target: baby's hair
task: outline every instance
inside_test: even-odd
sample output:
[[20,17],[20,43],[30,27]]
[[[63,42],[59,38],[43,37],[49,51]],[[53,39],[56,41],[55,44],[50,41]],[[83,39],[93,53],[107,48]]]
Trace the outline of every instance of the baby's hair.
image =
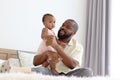
[[45,13],[47,14],[44,14],[42,18],[42,22],[44,22],[44,21],[47,16],[50,16],[55,17],[51,14],[49,13]]

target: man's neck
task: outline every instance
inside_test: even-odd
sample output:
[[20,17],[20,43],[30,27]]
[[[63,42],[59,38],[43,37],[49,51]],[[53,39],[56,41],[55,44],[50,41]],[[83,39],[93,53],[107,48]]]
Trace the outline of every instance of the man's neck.
[[64,43],[67,44],[69,43],[70,39],[69,38],[67,39],[59,39],[59,41]]
[[57,42],[62,48],[66,48],[64,47],[69,43],[65,40],[62,40],[58,39]]

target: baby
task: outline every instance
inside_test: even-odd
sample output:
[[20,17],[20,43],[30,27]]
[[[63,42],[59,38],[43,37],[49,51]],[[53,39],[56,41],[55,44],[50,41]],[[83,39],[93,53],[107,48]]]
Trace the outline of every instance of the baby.
[[[43,54],[40,55],[45,55],[44,60],[43,58],[43,62],[41,62],[42,66],[47,67],[49,64],[50,66],[50,68],[53,73],[58,74],[58,73],[55,68],[56,64],[59,62],[60,56],[59,56],[57,52],[56,54],[56,50],[50,46],[49,47],[49,42],[51,39],[46,36],[49,35],[55,36],[55,34],[52,29],[55,27],[55,19],[53,15],[51,14],[46,14],[44,15],[43,16],[42,21],[44,26],[45,26],[42,30],[41,39],[42,37],[43,41],[40,46],[39,49],[40,53],[43,53]],[[46,51],[49,51],[49,53],[44,53]],[[47,40],[48,39],[50,40]]]

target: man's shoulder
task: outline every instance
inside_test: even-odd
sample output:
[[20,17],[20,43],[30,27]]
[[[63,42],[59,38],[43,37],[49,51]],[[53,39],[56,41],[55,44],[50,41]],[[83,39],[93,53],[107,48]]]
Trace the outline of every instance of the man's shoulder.
[[83,45],[79,43],[78,40],[77,40],[74,38],[72,38],[70,42],[70,44],[76,44],[80,46],[81,46]]
[[71,43],[72,44],[73,44],[77,47],[75,48],[82,49],[83,49],[83,45],[78,42],[75,38],[70,39],[72,40]]

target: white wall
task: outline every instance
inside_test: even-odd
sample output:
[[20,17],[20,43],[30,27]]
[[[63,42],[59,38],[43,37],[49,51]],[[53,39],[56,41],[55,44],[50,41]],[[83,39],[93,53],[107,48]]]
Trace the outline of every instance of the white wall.
[[111,0],[111,8],[110,9],[111,13],[110,26],[111,26],[110,31],[111,29],[110,36],[110,52],[109,50],[110,54],[110,75],[113,76],[119,76],[120,72],[119,73],[120,69],[120,61],[119,63],[120,59],[120,19],[119,21],[120,17],[120,8],[119,10],[120,6],[120,0]]
[[69,18],[75,19],[78,23],[80,27],[79,26],[79,30],[77,34],[77,38],[81,44],[83,44],[84,47],[85,29],[86,9],[86,0],[0,0],[0,48],[4,48],[15,49],[23,50],[36,51],[38,47],[41,40],[40,38],[41,32],[43,25],[41,19],[43,15],[43,14],[48,12],[53,14],[56,18],[56,27],[54,30],[56,34],[59,28],[64,21]]

